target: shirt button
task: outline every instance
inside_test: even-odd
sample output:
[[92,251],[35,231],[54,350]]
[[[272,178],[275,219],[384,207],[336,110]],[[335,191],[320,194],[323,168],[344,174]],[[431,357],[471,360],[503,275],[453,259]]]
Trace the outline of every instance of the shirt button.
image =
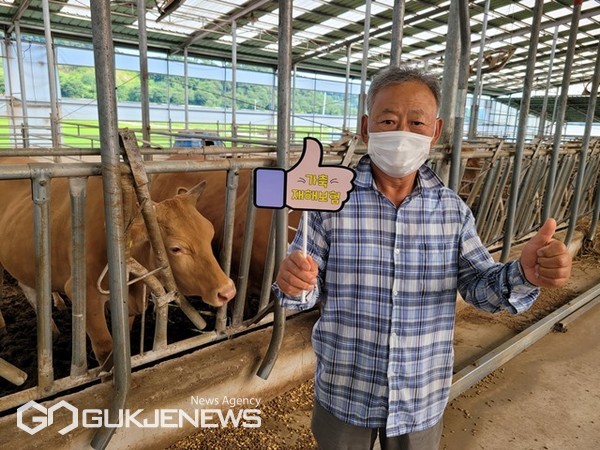
[[400,251],[397,247],[394,251],[395,254],[399,254],[400,252]]
[[398,291],[396,290],[395,290],[392,292],[394,296],[397,296],[398,295]]

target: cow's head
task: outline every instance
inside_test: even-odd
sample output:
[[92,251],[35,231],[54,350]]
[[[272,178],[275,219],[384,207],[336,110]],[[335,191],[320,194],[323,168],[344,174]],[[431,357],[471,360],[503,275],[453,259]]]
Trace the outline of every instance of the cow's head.
[[204,189],[206,182],[202,182],[187,191],[183,191],[176,196],[155,204],[155,212],[174,277],[181,294],[188,296],[201,296],[204,302],[213,306],[223,306],[235,296],[236,291],[234,283],[222,270],[213,253],[211,244],[214,234],[214,228],[210,221],[201,215],[195,207],[197,199]]

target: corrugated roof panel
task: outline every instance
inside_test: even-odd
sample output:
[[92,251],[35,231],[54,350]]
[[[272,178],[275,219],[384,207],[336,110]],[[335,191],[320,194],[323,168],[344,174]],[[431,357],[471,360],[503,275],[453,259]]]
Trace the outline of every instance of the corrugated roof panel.
[[61,9],[61,14],[67,16],[71,15],[78,16],[87,17],[91,17],[89,0],[68,0],[65,5]]
[[568,8],[562,8],[552,11],[546,12],[545,15],[554,19],[570,16],[572,16],[572,10]]
[[523,10],[523,8],[518,5],[518,2],[513,2],[510,4],[502,7],[496,8],[492,8],[491,7],[490,12],[495,15],[510,15]]
[[186,0],[179,9],[179,14],[186,14],[190,17],[201,17],[211,21],[224,20],[234,11],[239,8],[239,2],[231,1],[225,1],[221,0],[217,1],[205,0]]
[[[265,0],[184,0],[179,8],[157,23],[161,13],[156,6],[163,1],[147,0],[147,35],[150,49],[179,52],[188,44],[191,57],[228,59],[231,55],[231,20],[236,18],[238,62],[277,65],[278,2]],[[346,75],[346,47],[352,43],[353,53],[350,69],[353,77],[361,73],[365,0],[293,0],[293,60],[301,62],[303,69]],[[517,50],[502,70],[485,75],[488,92],[499,93],[522,89],[523,70],[530,40],[529,30],[535,0],[491,0],[485,51],[515,46]],[[408,0],[405,4],[406,12],[403,30],[402,60],[414,63],[428,60],[430,67],[440,71],[446,46],[449,0],[430,0],[423,2]],[[561,84],[560,69],[567,46],[573,2],[565,0],[547,0],[544,5],[537,64],[546,72],[556,23],[560,23],[553,82]],[[582,17],[579,27],[574,79],[591,76],[600,30],[600,0],[585,0],[581,8]],[[51,2],[53,34],[65,38],[91,40],[89,0],[62,0]],[[382,64],[388,64],[394,0],[373,0],[372,5],[371,26],[369,44],[369,73]],[[116,1],[111,3],[114,40],[119,45],[130,45],[135,48],[138,35],[136,1]],[[31,0],[20,18],[22,32],[44,36],[40,0]],[[481,33],[485,0],[469,1],[471,18],[472,64],[476,61]],[[9,29],[17,9],[12,0],[0,0],[0,24]]]
[[315,0],[297,0],[293,2],[293,10],[292,14],[293,18],[295,18],[314,10],[320,7],[324,4],[324,1],[320,0],[319,1]]

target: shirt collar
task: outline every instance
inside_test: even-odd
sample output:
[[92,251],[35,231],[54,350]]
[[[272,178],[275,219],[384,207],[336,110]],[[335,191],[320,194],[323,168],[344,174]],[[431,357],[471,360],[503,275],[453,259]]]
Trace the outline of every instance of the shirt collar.
[[[441,180],[433,170],[423,164],[418,170],[416,186],[413,192],[414,193],[429,189],[438,189],[445,186]],[[359,162],[356,169],[356,176],[354,183],[357,188],[368,189],[373,187],[374,180],[373,179],[370,162],[371,162],[369,155],[364,155]]]

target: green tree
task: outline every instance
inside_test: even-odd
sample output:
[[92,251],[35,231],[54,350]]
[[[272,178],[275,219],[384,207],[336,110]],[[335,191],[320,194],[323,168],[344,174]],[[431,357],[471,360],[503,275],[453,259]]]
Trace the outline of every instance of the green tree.
[[117,97],[118,101],[130,101],[139,102],[141,98],[139,79],[139,73],[134,71],[116,70],[116,79]]
[[148,88],[149,102],[157,104],[167,104],[167,89],[166,76],[161,74],[148,74]]
[[[189,104],[211,108],[232,108],[232,82],[194,78],[188,78]],[[344,110],[344,93],[316,91],[312,89],[298,89],[294,95],[294,113],[299,114],[313,114],[342,115]],[[62,97],[96,99],[94,68],[62,65],[58,67]],[[183,105],[185,100],[184,77],[150,73],[148,81],[149,95],[149,103]],[[273,111],[277,108],[273,103],[273,86],[257,85],[250,83],[237,83],[236,90],[237,110]],[[116,70],[117,101],[128,101],[137,102],[141,101],[140,79],[138,71]],[[348,114],[357,113],[358,95],[350,95]],[[0,66],[0,88],[4,88],[2,68]]]
[[254,110],[268,110],[272,109],[271,100],[272,102],[272,89],[270,86],[256,85],[245,83],[237,83],[237,106],[239,109]]
[[92,99],[96,99],[96,86],[94,69],[90,67],[80,67],[63,65],[59,65],[58,70],[60,83],[61,95],[63,97],[69,98]]
[[169,81],[170,99],[170,103],[177,105],[184,105],[185,95],[184,78],[179,76],[171,76]]
[[223,82],[215,80],[194,79],[190,79],[189,88],[190,96],[189,103],[195,105],[209,107],[213,108],[218,107],[222,107],[221,103],[223,95]]

